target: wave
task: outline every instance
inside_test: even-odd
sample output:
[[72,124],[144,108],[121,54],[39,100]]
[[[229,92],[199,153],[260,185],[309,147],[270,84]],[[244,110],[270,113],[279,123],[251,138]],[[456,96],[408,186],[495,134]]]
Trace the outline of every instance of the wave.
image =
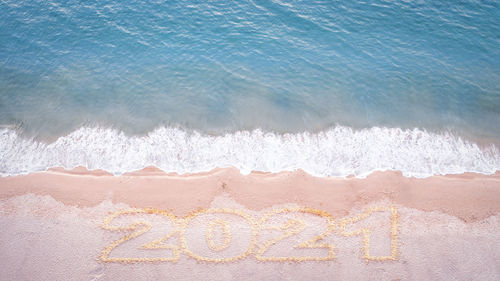
[[47,170],[52,167],[63,167],[67,169],[83,166],[90,170],[101,169],[117,175],[151,166],[155,166],[166,172],[175,172],[181,174],[209,171],[218,167],[237,167],[244,175],[253,171],[276,172],[301,169],[315,176],[327,177],[331,176],[340,177],[352,176],[364,177],[375,171],[393,170],[400,171],[406,176],[425,177],[440,174],[457,174],[467,172],[491,174],[500,169],[500,152],[494,144],[484,148],[479,147],[476,143],[465,140],[450,133],[433,133],[419,129],[404,130],[397,128],[373,128],[357,130],[342,126],[337,126],[317,133],[276,134],[259,130],[236,132],[218,136],[207,135],[174,127],[160,127],[144,136],[129,136],[115,129],[96,127],[83,127],[50,143],[46,143],[23,137],[11,128],[0,129],[0,174],[4,176],[15,175]]

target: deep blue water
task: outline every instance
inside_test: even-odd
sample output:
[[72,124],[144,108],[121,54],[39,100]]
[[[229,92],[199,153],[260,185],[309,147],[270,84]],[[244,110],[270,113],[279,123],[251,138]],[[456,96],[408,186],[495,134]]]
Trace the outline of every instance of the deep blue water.
[[379,126],[444,130],[497,138],[500,132],[500,1],[151,1],[5,1],[0,1],[0,124],[20,126],[24,131],[42,135],[63,135],[83,125],[97,125],[117,127],[129,133],[145,133],[160,125],[178,125],[211,133],[259,128],[277,132],[318,131],[338,124],[357,128]]

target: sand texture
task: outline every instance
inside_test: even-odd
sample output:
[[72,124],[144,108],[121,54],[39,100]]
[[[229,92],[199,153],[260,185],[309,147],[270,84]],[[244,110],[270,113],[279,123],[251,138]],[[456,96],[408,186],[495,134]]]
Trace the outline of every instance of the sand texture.
[[167,175],[153,168],[121,176],[113,176],[103,172],[78,169],[71,171],[56,170],[0,179],[0,280],[497,280],[500,275],[500,200],[499,195],[500,175],[465,174],[458,176],[436,176],[424,179],[406,178],[395,172],[376,173],[365,179],[315,178],[300,171],[274,174],[256,173],[244,176],[234,169],[218,169],[208,173],[188,175]]

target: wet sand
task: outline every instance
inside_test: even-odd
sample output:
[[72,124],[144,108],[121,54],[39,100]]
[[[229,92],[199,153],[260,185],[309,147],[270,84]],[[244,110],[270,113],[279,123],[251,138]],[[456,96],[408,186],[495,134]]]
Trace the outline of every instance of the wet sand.
[[83,207],[95,206],[105,200],[110,200],[115,203],[124,203],[138,208],[149,207],[168,209],[178,215],[184,215],[194,210],[208,207],[215,197],[223,193],[229,194],[235,201],[252,210],[260,210],[278,204],[295,203],[304,206],[325,210],[335,217],[346,215],[352,208],[385,199],[404,206],[425,211],[439,211],[459,218],[466,222],[473,222],[487,218],[500,212],[500,171],[493,175],[469,173],[458,175],[435,176],[421,179],[404,177],[398,172],[375,172],[364,179],[356,178],[324,178],[314,177],[302,171],[273,173],[254,172],[248,175],[243,175],[235,168],[216,169],[211,172],[185,175],[167,174],[153,167],[149,167],[140,171],[114,176],[104,171],[89,171],[81,167],[70,171],[58,169],[18,176],[0,178],[0,198],[4,199],[29,193],[40,195],[49,195],[56,200],[65,204]]

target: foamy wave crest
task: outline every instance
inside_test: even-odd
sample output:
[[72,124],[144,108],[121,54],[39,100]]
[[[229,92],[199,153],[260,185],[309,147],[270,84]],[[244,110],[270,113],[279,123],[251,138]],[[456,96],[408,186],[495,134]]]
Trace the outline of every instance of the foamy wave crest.
[[260,130],[237,132],[219,136],[205,135],[176,128],[159,128],[144,136],[127,136],[122,132],[112,129],[83,127],[49,144],[21,137],[13,129],[0,129],[0,173],[4,176],[45,170],[51,167],[63,167],[68,169],[81,166],[91,169],[101,169],[117,174],[141,169],[153,165],[167,172],[188,173],[208,171],[218,167],[234,166],[244,174],[254,171],[278,172],[300,169],[317,176],[352,176],[363,177],[376,170],[399,170],[406,176],[424,177],[439,174],[456,174],[465,172],[494,173],[500,168],[500,154],[498,148],[494,145],[481,149],[477,144],[463,140],[449,133],[437,134],[418,129],[408,130],[375,127],[370,129],[356,130],[346,127],[338,126],[318,133],[277,134],[264,132]]

